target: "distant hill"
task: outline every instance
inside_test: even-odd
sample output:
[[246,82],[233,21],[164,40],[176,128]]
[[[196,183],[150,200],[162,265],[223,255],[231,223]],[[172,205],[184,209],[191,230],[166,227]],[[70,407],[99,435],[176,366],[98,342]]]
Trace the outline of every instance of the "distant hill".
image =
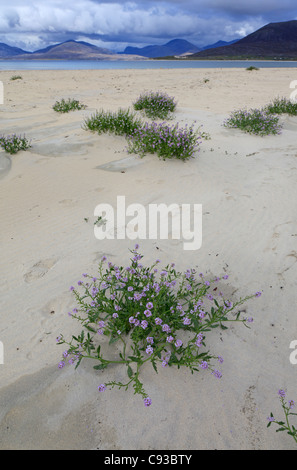
[[149,58],[156,58],[160,57],[176,55],[180,55],[188,53],[194,53],[200,51],[198,47],[184,39],[174,39],[163,45],[151,45],[141,48],[129,46],[125,48],[124,52],[118,54],[134,54]]
[[249,58],[260,59],[293,59],[297,60],[297,20],[287,21],[288,22],[271,23],[250,34],[233,44],[205,50],[191,55],[190,59],[245,59]]
[[228,42],[220,40],[213,44],[202,47],[201,50],[206,50],[215,48],[220,47],[227,46],[233,44],[238,41],[239,41],[239,39],[235,39],[235,40]]
[[30,53],[19,48],[10,46],[4,43],[0,43],[0,58],[14,57],[18,55],[25,54],[30,54]]
[[[106,48],[101,48],[83,41],[67,40],[67,41],[49,46],[31,53],[26,53],[11,57],[9,58],[24,60],[104,60],[118,60],[118,55]],[[143,57],[130,57],[123,56],[122,59],[143,59]]]

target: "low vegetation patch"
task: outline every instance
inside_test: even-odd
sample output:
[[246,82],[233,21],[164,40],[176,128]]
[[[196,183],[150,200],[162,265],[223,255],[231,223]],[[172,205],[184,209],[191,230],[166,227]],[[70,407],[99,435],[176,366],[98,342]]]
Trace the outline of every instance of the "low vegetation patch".
[[186,160],[192,157],[195,151],[198,149],[199,141],[201,137],[198,130],[194,130],[193,126],[182,128],[179,127],[178,123],[170,126],[165,123],[146,123],[141,127],[135,129],[133,133],[127,136],[129,153],[137,153],[141,155],[148,153],[156,153],[160,158],[164,159],[178,158],[176,159]]
[[129,110],[120,109],[116,112],[106,111],[102,110],[98,111],[92,116],[90,118],[86,118],[84,124],[84,128],[89,130],[98,132],[99,134],[108,132],[113,133],[117,135],[129,135],[142,125],[142,120],[136,117],[136,113],[134,113]]
[[250,66],[245,69],[248,71],[260,70],[259,69],[259,68],[254,66]]
[[285,98],[277,98],[265,107],[266,112],[270,114],[282,114],[297,115],[297,102],[290,101],[289,99]]
[[236,128],[248,133],[262,136],[269,135],[273,135],[280,134],[282,127],[277,116],[275,116],[266,110],[253,109],[248,111],[246,110],[240,110],[234,111],[231,115],[223,124],[225,127],[232,128]]
[[67,100],[63,99],[60,101],[55,101],[57,102],[53,105],[53,109],[57,112],[62,113],[67,113],[71,111],[85,109],[86,105],[81,104],[78,100],[68,98],[70,99]]
[[13,75],[10,79],[11,81],[18,80],[22,79],[22,76],[20,75]]
[[25,136],[17,136],[16,134],[12,134],[14,135],[2,136],[0,138],[0,144],[1,148],[5,150],[7,153],[14,154],[21,150],[26,150],[31,147],[30,143],[28,140]]
[[153,91],[141,94],[139,98],[133,103],[134,109],[138,111],[138,110],[143,111],[146,116],[153,119],[167,119],[171,117],[176,108],[177,103],[173,97],[168,96],[168,94],[161,92],[151,92]]
[[82,325],[82,332],[67,339],[61,334],[56,341],[65,348],[59,366],[62,370],[67,364],[78,366],[83,359],[90,359],[94,364],[94,369],[101,372],[110,367],[112,372],[115,366],[123,367],[127,375],[126,381],[108,380],[97,387],[100,393],[110,388],[128,389],[130,385],[134,387],[134,393],[141,396],[145,406],[151,405],[152,401],[144,387],[140,377],[141,370],[145,364],[151,364],[156,373],[159,367],[164,368],[175,366],[178,370],[182,367],[189,368],[191,372],[208,371],[216,378],[221,379],[222,373],[216,368],[221,366],[224,358],[211,351],[205,340],[217,328],[226,331],[228,322],[240,322],[247,326],[254,320],[241,314],[245,311],[241,307],[247,300],[261,295],[260,291],[237,301],[224,297],[222,292],[210,286],[226,279],[228,275],[207,280],[202,273],[198,275],[195,269],[188,269],[184,272],[176,271],[174,262],[159,270],[159,259],[148,266],[143,265],[137,244],[132,252],[131,262],[127,267],[117,266],[107,261],[105,255],[99,264],[98,273],[95,277],[86,273],[82,275],[84,279],[77,281],[78,288],[70,287],[78,305],[68,314]]

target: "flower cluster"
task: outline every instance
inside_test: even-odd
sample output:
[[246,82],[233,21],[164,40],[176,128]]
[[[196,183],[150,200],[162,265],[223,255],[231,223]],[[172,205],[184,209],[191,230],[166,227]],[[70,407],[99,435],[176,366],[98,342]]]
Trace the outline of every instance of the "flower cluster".
[[163,92],[154,92],[150,92],[141,94],[140,96],[133,104],[135,110],[143,110],[146,116],[153,119],[159,118],[162,119],[167,119],[170,115],[175,109],[177,104],[174,98]]
[[[257,293],[236,302],[228,301],[219,291],[218,300],[214,297],[217,289],[210,294],[211,285],[220,281],[218,277],[210,281],[205,280],[203,273],[197,274],[195,269],[188,269],[184,272],[177,272],[173,263],[162,269],[158,267],[160,260],[156,260],[151,266],[145,267],[141,262],[142,258],[137,244],[132,252],[131,264],[126,267],[121,267],[107,261],[105,256],[100,262],[98,275],[94,277],[84,273],[78,283],[78,289],[71,285],[70,289],[76,297],[79,308],[75,308],[68,314],[83,325],[82,333],[68,341],[62,335],[57,338],[58,343],[67,345],[59,365],[61,369],[68,363],[78,366],[83,358],[91,358],[96,360],[95,370],[106,369],[111,364],[121,364],[127,368],[128,382],[124,384],[120,382],[108,382],[99,386],[99,391],[103,391],[109,386],[127,389],[133,383],[134,391],[142,396],[147,407],[151,402],[139,378],[140,370],[145,363],[150,362],[157,373],[157,364],[164,368],[168,366],[187,367],[192,371],[208,370],[218,379],[222,375],[212,362],[222,364],[222,357],[211,354],[206,348],[206,334],[213,328],[219,327],[226,329],[225,323],[229,321],[239,321],[248,326],[252,318],[241,318],[240,305],[250,298],[261,295]],[[118,359],[106,359],[101,350],[100,337],[109,337],[109,344],[117,343],[122,346]]]
[[11,154],[15,154],[16,153],[20,150],[26,150],[31,147],[30,143],[26,137],[24,136],[18,136],[15,134],[7,136],[1,136],[0,139],[0,146],[7,152]]
[[194,153],[198,148],[199,140],[202,138],[199,135],[199,131],[195,131],[193,125],[184,128],[180,128],[178,123],[170,126],[164,122],[160,123],[153,122],[151,123],[147,123],[143,126],[134,130],[133,134],[127,136],[128,144],[128,151],[131,153],[138,153],[143,156],[146,153],[156,153],[159,157],[164,159],[169,158],[177,158],[182,160],[186,160],[193,157]]
[[223,124],[225,127],[232,128],[237,128],[242,130],[245,132],[262,136],[271,134],[273,135],[280,134],[282,127],[279,123],[278,117],[270,113],[265,110],[253,109],[248,111],[246,110],[238,110],[233,112],[230,117],[225,120]]
[[[116,112],[113,112],[101,110],[85,120],[83,128],[89,130],[100,133],[109,132],[118,135],[122,135],[126,137],[128,144],[127,149],[129,153],[137,153],[142,156],[147,153],[156,153],[161,158],[177,158],[184,161],[192,157],[197,149],[198,151],[199,140],[203,138],[208,139],[209,135],[199,129],[194,131],[194,122],[190,127],[180,128],[178,123],[170,126],[165,122],[160,123],[152,122],[142,122],[137,115],[129,110],[120,109]],[[156,93],[142,94],[134,105],[134,109],[144,109],[147,115],[151,117],[167,118],[169,111],[173,111],[177,105],[174,99],[165,94],[160,92]]]

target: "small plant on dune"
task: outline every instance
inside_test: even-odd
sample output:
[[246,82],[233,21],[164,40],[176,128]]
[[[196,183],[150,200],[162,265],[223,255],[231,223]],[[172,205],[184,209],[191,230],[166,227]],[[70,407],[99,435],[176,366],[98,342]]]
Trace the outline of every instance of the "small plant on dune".
[[268,422],[267,427],[269,427],[273,424],[277,424],[279,426],[276,430],[276,432],[286,431],[288,435],[290,435],[294,440],[297,444],[297,430],[290,422],[289,417],[295,415],[293,416],[297,416],[297,413],[293,413],[291,410],[295,407],[295,402],[292,400],[286,402],[285,397],[286,399],[286,392],[281,389],[278,393],[281,404],[285,417],[285,421],[279,421],[275,419],[273,413],[270,413],[270,416],[267,418]]
[[22,76],[20,75],[13,75],[10,79],[11,81],[18,80],[22,79]]
[[[78,290],[71,285],[70,289],[76,298],[77,306],[68,314],[82,325],[82,332],[68,340],[61,334],[56,341],[65,348],[58,368],[64,368],[66,363],[74,364],[77,368],[83,359],[90,359],[94,361],[94,370],[103,371],[110,366],[118,365],[125,368],[127,376],[126,382],[112,380],[98,385],[98,390],[103,393],[108,387],[128,390],[130,384],[134,389],[134,394],[140,395],[144,401],[145,406],[149,406],[151,401],[140,379],[140,373],[143,366],[149,363],[157,373],[159,367],[188,367],[192,373],[207,370],[217,378],[221,378],[222,374],[217,368],[223,361],[222,357],[210,352],[206,344],[206,335],[216,328],[227,329],[226,322],[241,322],[248,327],[253,318],[242,318],[241,305],[251,298],[261,296],[259,292],[234,302],[225,299],[222,293],[217,294],[217,287],[211,290],[212,283],[218,283],[221,279],[206,280],[203,273],[197,274],[195,269],[188,269],[184,272],[177,272],[173,263],[168,265],[163,269],[158,269],[159,259],[146,268],[141,262],[143,256],[139,253],[137,244],[132,252],[131,262],[128,267],[117,266],[110,262],[104,267],[106,256],[101,260],[96,277],[83,273],[84,281],[78,281]],[[229,278],[225,274],[222,279]],[[106,347],[108,354],[106,358]]]
[[113,133],[117,135],[129,135],[142,125],[142,121],[132,112],[128,109],[120,109],[116,112],[107,111],[101,110],[96,112],[92,117],[86,118],[83,127],[87,130],[98,132],[99,134],[108,132]]
[[53,104],[53,108],[56,112],[63,113],[67,113],[71,111],[85,109],[86,105],[81,104],[78,100],[72,99],[65,100],[64,98],[60,101],[56,101],[54,105]]
[[282,127],[277,116],[269,113],[264,109],[262,110],[256,109],[248,110],[238,110],[233,112],[229,118],[227,118],[223,124],[225,127],[241,129],[243,131],[252,134],[263,136],[272,134],[273,135],[280,134]]
[[151,92],[153,91],[141,94],[139,98],[133,103],[134,109],[137,110],[144,111],[145,115],[150,118],[155,119],[168,119],[174,111],[177,104],[174,98],[163,92]]
[[127,136],[128,146],[128,152],[143,155],[147,153],[157,153],[158,156],[163,159],[178,158],[176,159],[186,160],[192,157],[195,151],[198,150],[199,141],[201,137],[198,130],[195,131],[193,125],[180,129],[178,123],[170,126],[165,123],[159,123],[153,122],[151,123],[147,123],[143,126],[135,129],[133,133]]
[[248,71],[260,70],[259,69],[259,68],[254,66],[250,66],[245,69]]
[[1,148],[5,150],[7,153],[14,154],[21,150],[26,150],[31,147],[31,145],[27,138],[24,136],[17,136],[16,134],[12,134],[14,135],[2,136],[0,138],[0,144]]
[[297,115],[297,102],[293,102],[286,98],[276,98],[276,99],[265,107],[266,112],[270,114],[282,114]]

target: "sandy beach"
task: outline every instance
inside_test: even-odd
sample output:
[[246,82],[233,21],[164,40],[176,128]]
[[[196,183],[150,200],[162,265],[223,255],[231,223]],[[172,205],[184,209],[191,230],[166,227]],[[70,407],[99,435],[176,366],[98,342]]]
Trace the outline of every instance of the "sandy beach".
[[[283,417],[277,394],[279,389],[286,389],[288,397],[297,401],[296,382],[297,365],[290,363],[290,342],[297,339],[296,293],[297,255],[297,118],[284,115],[280,118],[284,125],[282,135],[262,137],[245,134],[239,130],[223,128],[222,122],[236,109],[262,107],[277,97],[290,97],[290,83],[297,78],[297,69],[262,69],[252,72],[236,69],[93,70],[69,71],[20,71],[22,79],[11,81],[12,71],[0,72],[0,78],[4,85],[4,103],[0,106],[1,134],[25,134],[31,141],[31,148],[11,156],[0,150],[1,289],[0,296],[0,340],[3,344],[4,360],[0,367],[0,449],[194,450],[295,449],[291,436],[267,428],[267,418],[272,411],[279,420]],[[118,367],[96,372],[87,360],[76,369],[70,366],[60,370],[58,366],[63,350],[56,343],[56,337],[62,333],[69,336],[80,331],[80,325],[67,315],[77,304],[68,288],[79,280],[84,272],[96,275],[99,260],[104,255],[115,264],[126,265],[135,242],[128,240],[97,240],[94,235],[94,208],[101,203],[115,204],[118,195],[124,195],[127,203],[202,204],[203,222],[202,247],[195,251],[184,251],[182,240],[143,240],[139,241],[144,263],[149,265],[158,257],[164,265],[174,261],[178,270],[194,267],[209,275],[230,275],[225,286],[237,299],[261,290],[262,296],[246,303],[247,315],[255,318],[250,329],[236,323],[226,331],[213,331],[209,340],[215,352],[223,356],[222,377],[219,381],[205,370],[192,375],[188,369],[165,368],[156,374],[150,366],[144,368],[142,378],[153,404],[147,409],[133,392],[114,389],[98,394],[98,384],[123,374]],[[90,132],[82,128],[83,120],[99,109],[114,110],[130,107],[143,91],[165,91],[178,101],[173,123],[202,125],[211,138],[201,142],[200,151],[189,161],[161,160],[155,155],[128,155],[124,137]],[[65,114],[56,113],[51,106],[62,98],[74,98],[87,105],[86,109]]]

